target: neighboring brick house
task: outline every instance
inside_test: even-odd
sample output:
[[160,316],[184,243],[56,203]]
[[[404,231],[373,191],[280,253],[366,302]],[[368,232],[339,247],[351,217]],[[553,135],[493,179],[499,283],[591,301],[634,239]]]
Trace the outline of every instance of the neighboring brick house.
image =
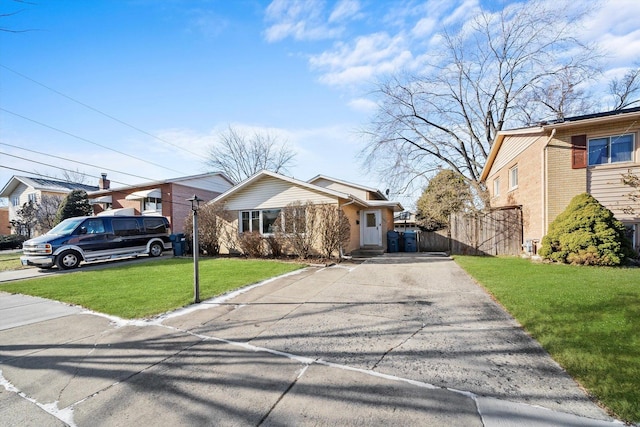
[[0,235],[7,235],[11,234],[11,226],[9,220],[9,211],[8,207],[3,206],[1,207],[0,208]]
[[[84,184],[61,181],[52,179],[21,176],[13,176],[0,192],[0,197],[4,197],[8,199],[8,220],[11,221],[17,219],[17,210],[30,201],[37,202],[41,201],[43,195],[48,195],[61,197],[65,196],[73,190],[79,189],[88,192],[93,191],[98,189],[98,187]],[[11,233],[21,234],[24,231],[11,229]],[[33,230],[37,234],[37,230]]]
[[233,186],[233,182],[221,173],[206,173],[197,175],[144,183],[138,185],[115,188],[110,188],[110,182],[104,173],[99,181],[99,191],[89,192],[89,198],[94,207],[94,214],[99,215],[162,215],[169,219],[174,233],[183,233],[186,218],[191,215],[191,203],[186,200],[195,195],[204,200],[209,200],[213,199]]
[[489,191],[491,207],[521,206],[523,216],[523,237],[526,242],[538,243],[547,232],[549,224],[564,210],[575,195],[588,192],[612,212],[627,227],[629,236],[636,250],[640,247],[640,203],[631,201],[628,195],[634,190],[622,183],[622,175],[631,171],[640,177],[640,150],[638,140],[640,133],[640,107],[624,110],[574,117],[533,127],[502,131],[496,136],[481,176]]

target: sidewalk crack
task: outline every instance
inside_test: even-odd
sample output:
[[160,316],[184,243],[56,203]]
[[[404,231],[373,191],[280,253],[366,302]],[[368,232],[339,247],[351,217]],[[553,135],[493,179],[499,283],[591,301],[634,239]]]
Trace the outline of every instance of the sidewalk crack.
[[306,365],[301,371],[295,379],[279,397],[276,402],[272,405],[262,419],[257,423],[257,427],[261,426],[267,419],[276,407],[289,392],[296,384],[299,379],[303,376],[307,369],[308,369],[309,365]]

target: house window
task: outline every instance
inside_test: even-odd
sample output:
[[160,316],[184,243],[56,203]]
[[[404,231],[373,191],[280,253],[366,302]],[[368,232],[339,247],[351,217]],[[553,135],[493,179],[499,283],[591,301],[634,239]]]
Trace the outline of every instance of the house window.
[[154,211],[161,212],[162,210],[162,203],[161,198],[149,197],[145,197],[143,203],[144,211]]
[[510,189],[514,189],[518,187],[518,166],[516,165],[509,170],[509,187]]
[[588,164],[593,165],[632,161],[634,148],[634,134],[625,134],[621,135],[599,138],[589,139],[588,144]]
[[493,196],[496,197],[500,195],[500,180],[499,178],[495,178],[493,182]]
[[32,194],[28,194],[28,202],[36,203],[37,201],[37,194],[35,193],[30,193]]
[[20,201],[19,196],[16,196],[12,197],[12,204],[15,208],[16,207],[20,205]]
[[259,232],[264,235],[273,234],[276,230],[276,222],[282,217],[281,209],[271,209],[267,210],[242,211],[240,214],[240,233],[247,232]]

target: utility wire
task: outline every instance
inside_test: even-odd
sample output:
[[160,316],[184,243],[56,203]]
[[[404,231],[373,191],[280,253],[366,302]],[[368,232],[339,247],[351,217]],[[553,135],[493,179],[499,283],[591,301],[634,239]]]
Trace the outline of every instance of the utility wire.
[[5,69],[15,74],[40,86],[61,96],[86,108],[121,124],[164,143],[191,154],[202,159],[207,160],[207,157],[170,142],[146,131],[115,117],[87,104],[73,98],[61,92],[35,80],[0,63],[0,67]]
[[74,160],[33,150],[6,143],[0,142],[0,145],[2,145],[33,153],[42,155],[82,165],[96,168],[100,170],[104,170],[121,174],[150,181],[155,181],[153,179],[132,174],[108,168],[95,165]]
[[15,116],[55,131],[72,137],[77,139],[100,147],[117,153],[136,160],[158,167],[178,173],[183,175],[187,175],[186,173],[160,165],[156,163],[119,151],[107,146],[103,145],[82,137],[73,134],[68,132],[43,123],[11,111],[0,107],[0,111],[6,112]]
[[[60,181],[64,181],[71,184],[76,184],[68,180],[61,179],[57,177],[54,177],[35,172],[25,170],[11,167],[4,165],[0,164],[0,168],[4,168],[10,170],[38,176],[44,178]],[[165,201],[161,202],[173,205],[184,206],[191,207],[191,204],[184,203],[171,201]],[[116,189],[114,190],[108,190],[111,191],[119,191]],[[120,184],[124,184],[114,181],[112,181]],[[76,171],[70,171],[75,172]]]
[[[71,173],[78,173],[86,178],[91,176],[91,175],[84,173],[67,169],[57,166],[46,163],[41,162],[26,158],[2,152],[0,152],[0,155],[3,155],[38,164],[49,167],[52,167],[64,171]],[[116,181],[112,181],[112,182],[128,186],[129,184],[124,183]]]

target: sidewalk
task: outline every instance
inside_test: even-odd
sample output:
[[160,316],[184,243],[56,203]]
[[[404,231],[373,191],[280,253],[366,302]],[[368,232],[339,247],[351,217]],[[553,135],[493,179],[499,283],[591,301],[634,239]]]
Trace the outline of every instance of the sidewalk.
[[0,294],[0,414],[0,425],[105,425],[289,425],[606,426],[619,425],[593,404],[569,377],[449,259],[448,258],[382,258],[361,264],[309,269],[149,321],[124,321],[68,307],[47,320],[33,318],[13,327],[2,328],[5,309],[17,309],[44,312],[62,304]]

